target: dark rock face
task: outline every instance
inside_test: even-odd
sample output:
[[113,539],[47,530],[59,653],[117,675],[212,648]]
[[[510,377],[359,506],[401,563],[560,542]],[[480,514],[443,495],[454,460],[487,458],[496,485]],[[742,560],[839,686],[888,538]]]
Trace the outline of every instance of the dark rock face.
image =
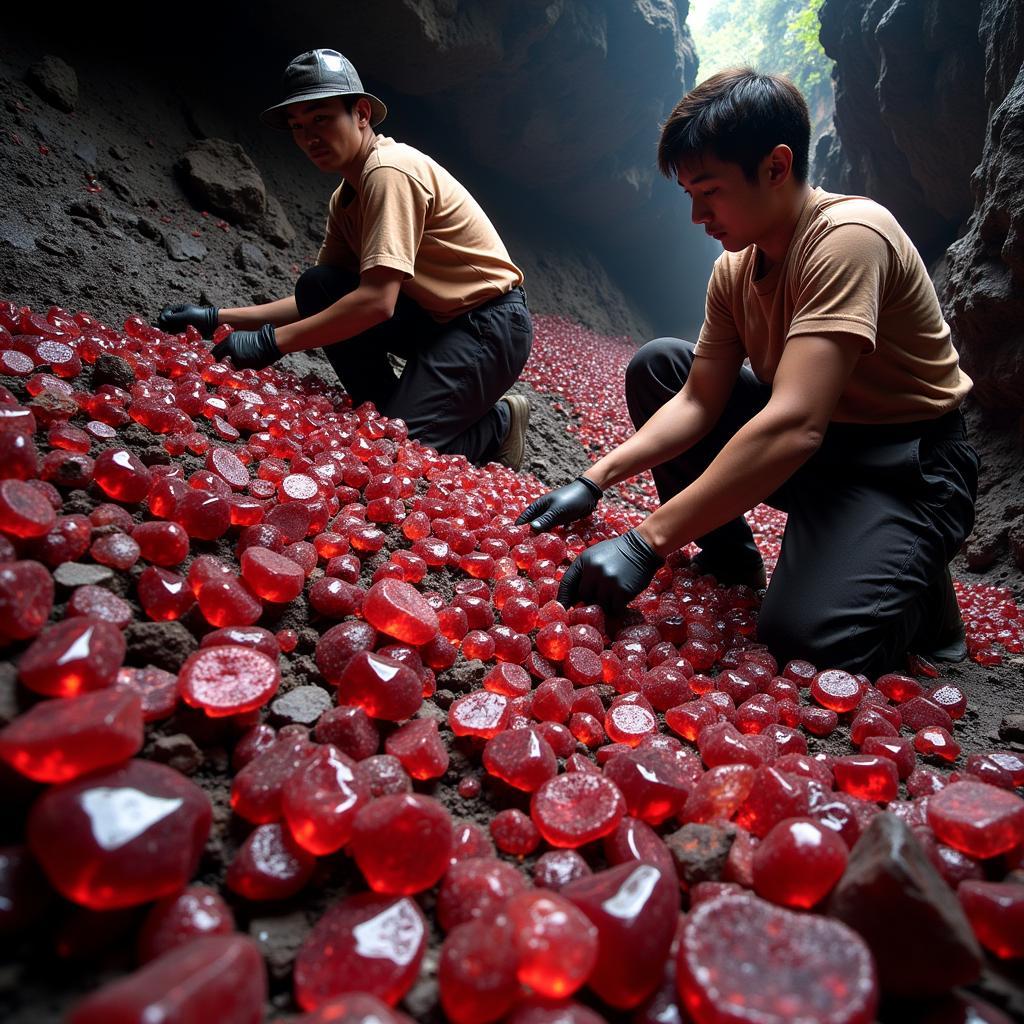
[[252,224],[263,216],[267,202],[266,190],[258,169],[241,146],[218,139],[206,139],[195,143],[187,149],[174,168],[187,193],[202,207],[222,215],[233,223]]
[[891,209],[929,262],[939,256],[971,212],[970,176],[981,154],[986,110],[982,91],[983,57],[977,37],[979,1],[971,0],[826,0],[821,11],[821,39],[828,55],[836,61],[836,129],[843,146],[841,156],[826,144],[818,149],[816,171],[826,188],[869,196]]
[[67,112],[74,111],[78,101],[78,80],[74,69],[59,57],[47,55],[29,68],[26,79],[35,91],[50,104],[60,110]]
[[875,957],[881,988],[885,994],[916,997],[938,995],[977,979],[981,969],[983,954],[956,896],[934,868],[908,826],[893,815],[884,813],[877,815],[853,849],[845,873],[830,898],[827,912],[843,921],[863,936]]
[[972,179],[976,204],[965,234],[949,250],[945,297],[949,319],[965,368],[975,381],[975,396],[986,409],[1024,409],[1024,67],[1024,7],[1016,0],[982,0],[980,33],[985,55],[985,98],[990,118],[981,161]]

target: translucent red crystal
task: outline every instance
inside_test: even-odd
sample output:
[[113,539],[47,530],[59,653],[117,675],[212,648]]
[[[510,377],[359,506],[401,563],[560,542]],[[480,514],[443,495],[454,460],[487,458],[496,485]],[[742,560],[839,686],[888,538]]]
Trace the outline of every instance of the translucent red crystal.
[[422,704],[422,685],[419,678],[412,669],[388,657],[362,650],[350,655],[336,681],[340,701],[361,707],[370,717],[394,721],[402,721],[411,717]]
[[346,845],[351,837],[356,813],[369,799],[369,786],[354,772],[355,762],[335,747],[328,744],[316,749],[303,766],[302,771],[296,771],[284,784],[281,803],[284,817],[295,840],[306,850],[318,856],[332,853]]
[[438,893],[436,908],[438,923],[445,932],[474,918],[491,917],[500,911],[511,897],[527,891],[528,885],[522,874],[509,864],[492,856],[480,856],[455,862],[445,875]]
[[820,902],[831,890],[845,870],[848,853],[846,845],[835,832],[808,818],[788,818],[774,826],[755,849],[753,859],[753,885],[758,895],[774,903],[797,908],[810,908]]
[[171,950],[201,937],[222,934],[231,934],[234,930],[234,919],[230,909],[218,893],[205,886],[193,885],[174,895],[160,900],[150,909],[140,929],[137,947],[139,962],[146,963]]
[[242,898],[255,901],[287,899],[301,890],[310,879],[315,865],[315,858],[297,843],[287,828],[277,822],[260,825],[251,832],[236,853],[229,866],[225,879],[226,886]]
[[54,581],[49,571],[39,562],[27,560],[8,562],[0,565],[0,637],[4,640],[25,640],[37,635],[46,623],[52,610],[54,595]]
[[139,502],[146,498],[151,486],[152,478],[150,471],[132,452],[124,448],[112,448],[101,452],[96,459],[94,469],[94,480],[105,493],[116,500],[131,503]]
[[255,649],[233,645],[201,648],[186,659],[179,673],[179,687],[182,698],[191,706],[200,708],[212,718],[240,714],[254,710],[266,704],[276,692],[280,681],[280,671],[276,660]]
[[368,592],[363,607],[363,614],[367,621],[376,628],[401,641],[416,645],[424,644],[439,633],[437,613],[428,605],[419,591],[405,581],[394,579],[384,579],[374,584]]
[[454,1024],[480,1024],[499,1019],[518,1000],[517,957],[512,940],[512,929],[506,916],[500,915],[487,920],[478,919],[460,925],[451,931],[442,945],[438,969],[439,996],[446,1018]]
[[486,742],[483,753],[483,765],[488,772],[518,789],[533,792],[558,773],[557,757],[548,742],[532,729],[515,729],[499,733]]
[[576,772],[558,776],[546,782],[532,795],[530,815],[545,840],[556,847],[577,847],[612,832],[626,812],[626,802],[614,783],[600,775]]
[[979,941],[988,950],[1003,959],[1018,959],[1024,956],[1024,886],[1005,882],[966,880],[957,887],[957,896]]
[[124,658],[126,645],[123,633],[111,623],[86,617],[75,617],[51,626],[38,637],[21,657],[18,666],[19,680],[31,690],[47,696],[72,697],[87,691],[104,688],[113,682]]
[[53,507],[40,492],[28,482],[17,479],[0,480],[0,531],[12,537],[21,538],[41,537],[49,532],[56,522],[56,513]]
[[433,719],[418,719],[406,723],[388,737],[384,744],[386,753],[398,758],[411,777],[418,780],[438,779],[448,770],[449,756],[447,748],[439,733],[437,721]]
[[928,824],[942,842],[972,857],[986,859],[1012,849],[1024,842],[1024,800],[1014,793],[983,783],[964,781],[951,784],[929,798],[927,813]]

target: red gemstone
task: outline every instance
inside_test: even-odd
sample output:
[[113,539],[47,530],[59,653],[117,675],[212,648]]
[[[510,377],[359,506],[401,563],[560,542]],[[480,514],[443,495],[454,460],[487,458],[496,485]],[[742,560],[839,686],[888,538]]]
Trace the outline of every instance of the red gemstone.
[[305,1010],[314,1010],[341,994],[354,991],[368,993],[391,1005],[396,1004],[416,981],[427,943],[427,923],[415,900],[364,893],[347,898],[327,911],[306,939],[296,956],[294,970],[294,990],[296,1002]]
[[30,689],[45,696],[72,697],[87,691],[104,688],[113,682],[124,658],[126,645],[123,633],[109,622],[85,617],[74,617],[51,626],[37,638],[23,655],[18,666],[19,680]]
[[304,849],[317,856],[332,853],[346,845],[351,837],[356,813],[369,799],[369,786],[354,773],[355,762],[335,747],[330,744],[317,748],[300,771],[296,771],[285,783],[282,793],[282,809],[292,835]]
[[131,503],[141,502],[148,494],[153,480],[148,468],[129,450],[122,448],[106,449],[96,457],[94,471],[94,479],[105,493],[116,500]]
[[810,690],[812,698],[825,708],[841,713],[852,711],[859,704],[862,690],[860,682],[851,674],[839,669],[830,669],[816,674],[811,683]]
[[477,736],[484,739],[489,739],[506,729],[510,713],[509,702],[505,696],[485,690],[479,690],[456,699],[449,708],[448,721],[450,727],[456,736]]
[[656,826],[676,815],[684,804],[691,790],[702,773],[699,763],[683,761],[679,756],[663,750],[647,749],[630,751],[613,756],[604,767],[604,776],[615,784],[625,799],[628,814]]
[[169,570],[151,566],[143,570],[137,581],[137,590],[139,601],[145,614],[154,621],[169,621],[179,619],[188,612],[195,603],[195,597],[184,577]]
[[142,558],[156,565],[167,567],[178,566],[189,554],[189,537],[183,527],[173,522],[147,522],[136,525],[132,531],[132,539],[138,544]]
[[361,707],[341,706],[329,710],[320,717],[314,730],[314,738],[318,743],[333,744],[342,752],[358,762],[377,753],[380,743],[380,737],[376,727]]
[[356,816],[351,843],[352,855],[370,887],[376,892],[402,896],[419,892],[435,884],[448,869],[453,829],[450,815],[439,802],[429,797],[410,794],[395,794],[377,798],[360,809]]
[[309,759],[316,749],[303,731],[296,735],[285,735],[283,730],[282,735],[269,747],[246,764],[233,779],[231,791],[231,807],[239,816],[252,823],[259,824],[280,820],[282,816],[282,795],[285,784]]
[[[336,682],[340,701],[361,707],[370,717],[393,721],[402,721],[411,717],[422,705],[422,684],[416,673],[410,668],[391,658],[362,650],[349,657]],[[325,672],[328,681],[335,681]]]
[[192,537],[202,540],[216,540],[225,534],[231,525],[231,505],[225,497],[208,491],[190,488],[176,503],[173,513],[173,519]]
[[48,620],[53,607],[54,589],[53,577],[38,561],[11,561],[0,565],[0,640],[25,640],[37,635]]
[[160,900],[149,911],[139,933],[138,958],[141,963],[146,963],[173,949],[199,938],[221,934],[231,934],[234,930],[234,920],[230,909],[218,893],[206,886],[190,886],[180,893]]
[[609,739],[617,743],[623,743],[634,748],[646,737],[657,731],[658,721],[651,708],[631,701],[621,703],[613,703],[605,714],[604,727]]
[[121,630],[130,624],[134,616],[132,605],[103,587],[86,584],[75,589],[68,602],[66,610],[66,617],[86,616],[107,621]]
[[280,680],[280,672],[276,660],[255,649],[232,645],[200,648],[185,660],[179,674],[179,685],[181,696],[190,706],[202,708],[209,717],[222,717],[244,713],[264,706],[277,691]]
[[677,965],[677,986],[683,1006],[696,1024],[763,1024],[787,1021],[812,1021],[833,1024],[871,1024],[878,1000],[878,986],[872,956],[862,938],[844,924],[823,916],[786,911],[750,895],[726,895],[700,903],[687,917],[680,944]]
[[895,799],[898,793],[898,773],[895,762],[886,757],[872,754],[859,754],[837,758],[833,765],[833,770],[838,787],[845,792],[868,802],[888,802]]
[[142,713],[144,722],[153,722],[169,717],[176,709],[178,698],[178,683],[176,675],[153,666],[148,666],[142,669],[134,668],[123,668],[119,670],[116,679],[116,687],[138,694],[142,704]]
[[936,757],[948,763],[954,762],[960,754],[961,747],[947,730],[939,726],[928,726],[919,730],[914,737],[913,744],[915,750],[923,755]]
[[70,900],[98,911],[133,906],[165,896],[183,887],[194,874],[209,831],[212,814],[210,800],[200,788],[170,767],[137,759],[115,769],[99,772],[48,789],[33,805],[28,822],[29,845],[55,888]]
[[845,870],[848,854],[846,844],[834,831],[808,818],[788,818],[774,826],[755,849],[753,859],[753,886],[758,895],[774,903],[805,909],[815,906],[830,892]]
[[966,880],[957,887],[957,895],[974,931],[982,945],[999,957],[1005,959],[1018,959],[1024,956],[1024,886],[1017,884],[972,880]]
[[987,859],[1012,849],[1024,840],[1024,799],[1011,792],[983,783],[965,781],[952,783],[928,799],[927,820],[938,839],[957,850],[980,859]]
[[301,567],[289,558],[265,548],[253,546],[244,549],[240,561],[242,577],[256,594],[265,600],[276,603],[285,603],[292,600],[302,592],[305,581],[305,575]]
[[368,592],[363,605],[363,614],[366,620],[377,629],[403,642],[418,646],[426,643],[439,633],[438,615],[427,603],[422,594],[410,584],[398,579],[383,579],[373,585]]
[[19,538],[29,538],[40,537],[48,533],[56,522],[56,513],[49,500],[28,482],[16,479],[0,480],[0,531],[11,536]]
[[143,722],[141,700],[136,694],[115,688],[111,688],[81,695],[73,700],[55,700],[39,703],[17,718],[0,733],[0,756],[19,772],[39,782],[63,782],[99,768],[117,764],[130,758],[141,749],[143,741]]
[[262,603],[243,580],[229,574],[203,583],[198,587],[197,599],[202,614],[210,624],[217,627],[240,626],[251,626],[258,620],[263,611]]
[[486,742],[483,753],[483,764],[488,773],[501,779],[517,789],[533,792],[558,773],[557,759],[550,745],[532,729],[516,729],[501,732]]
[[458,861],[451,866],[444,878],[438,894],[436,908],[438,923],[445,932],[467,921],[478,918],[490,918],[501,911],[508,899],[527,890],[528,884],[522,874],[509,864],[492,856],[479,856]]
[[544,783],[534,794],[531,800],[531,817],[544,838],[554,847],[577,847],[612,832],[626,812],[625,800],[614,783],[600,775],[576,772],[558,776]]
[[138,561],[141,551],[139,544],[129,535],[121,533],[114,533],[99,537],[91,546],[90,554],[95,562],[123,571],[131,568]]
[[579,853],[573,849],[557,849],[545,853],[538,857],[533,869],[534,884],[538,887],[559,891],[570,882],[591,874],[591,868]]
[[517,808],[507,808],[494,816],[491,820],[489,830],[495,844],[500,851],[518,857],[524,857],[534,852],[541,842],[541,835],[532,819]]
[[315,858],[298,844],[287,829],[278,822],[258,826],[246,839],[236,853],[228,869],[225,880],[227,887],[243,898],[254,901],[287,899],[301,890],[311,878],[315,864]]
[[418,780],[438,779],[448,770],[449,756],[446,746],[440,736],[437,722],[433,718],[409,721],[389,736],[385,742],[385,752],[398,758],[411,777]]
[[438,979],[440,1002],[447,1020],[455,1024],[486,1024],[502,1017],[519,998],[520,990],[517,978],[517,957],[512,939],[513,935],[507,916],[499,915],[487,920],[474,920],[458,926],[450,932],[442,945],[438,969]]

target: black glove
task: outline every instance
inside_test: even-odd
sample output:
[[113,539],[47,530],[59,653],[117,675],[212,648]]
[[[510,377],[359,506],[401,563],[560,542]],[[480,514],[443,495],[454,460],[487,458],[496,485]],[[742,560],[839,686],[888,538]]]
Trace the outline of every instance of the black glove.
[[593,512],[603,494],[603,490],[590,480],[581,476],[572,482],[546,494],[529,505],[517,518],[516,525],[522,525],[528,522],[534,531],[543,532],[555,526],[566,525],[583,518]]
[[585,550],[568,568],[562,578],[558,594],[559,601],[566,609],[577,601],[600,604],[607,611],[615,613],[622,611],[628,603],[648,586],[664,559],[654,551],[634,528],[620,536],[601,542]]
[[277,344],[274,327],[270,324],[265,324],[256,331],[236,330],[229,334],[210,351],[215,360],[230,358],[237,369],[247,368],[260,369],[270,365],[282,356]]
[[167,306],[161,312],[158,318],[158,327],[168,333],[181,333],[190,325],[199,330],[203,337],[210,338],[218,325],[219,308],[215,307],[186,304],[180,304],[173,306]]

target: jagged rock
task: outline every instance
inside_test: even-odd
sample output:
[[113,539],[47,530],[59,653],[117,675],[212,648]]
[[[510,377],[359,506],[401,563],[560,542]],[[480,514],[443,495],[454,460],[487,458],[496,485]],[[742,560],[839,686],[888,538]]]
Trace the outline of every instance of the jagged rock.
[[208,254],[208,250],[202,241],[180,231],[173,231],[165,234],[163,240],[165,249],[172,260],[180,262],[190,260],[202,261]]
[[60,58],[52,55],[45,55],[42,59],[29,68],[26,77],[29,84],[41,97],[53,106],[68,113],[74,111],[78,101],[78,83],[77,76],[73,68]]
[[191,737],[182,733],[166,736],[161,736],[155,740],[149,753],[153,760],[166,764],[185,775],[194,774],[203,763],[203,753]]
[[175,165],[175,171],[183,187],[198,208],[216,212],[232,223],[248,225],[255,225],[265,217],[267,210],[267,198],[265,186],[258,170],[242,146],[219,139],[205,139],[190,146]]
[[251,242],[243,241],[235,249],[233,255],[235,264],[242,270],[261,271],[266,267],[267,259],[262,250]]
[[133,622],[124,630],[127,647],[126,664],[142,667],[150,665],[177,673],[185,659],[199,647],[194,637],[182,623],[175,621],[163,622]]
[[295,238],[295,231],[278,200],[272,195],[268,193],[266,197],[266,211],[262,220],[259,225],[260,232],[266,239],[279,248],[285,248],[292,244]]
[[93,380],[93,386],[98,387],[104,384],[111,384],[128,392],[135,381],[135,372],[129,363],[121,357],[105,353],[98,357],[94,365]]
[[828,902],[827,911],[860,933],[872,950],[879,973],[879,983],[885,994],[918,997],[943,994],[956,986],[973,982],[980,972],[984,956],[955,894],[938,874],[909,827],[892,814],[879,813],[852,849],[846,871]]
[[275,725],[298,724],[312,727],[324,712],[332,706],[331,696],[319,686],[308,685],[298,687],[275,699],[270,706],[271,717]]
[[999,729],[999,738],[1005,742],[1011,742],[1024,743],[1024,714],[1013,714],[1005,717],[1001,722]]
[[723,826],[694,823],[688,823],[664,839],[673,857],[680,883],[688,890],[700,882],[719,881],[736,834],[736,829],[733,825]]
[[967,538],[964,545],[963,552],[968,568],[973,572],[983,572],[993,564],[998,557],[1001,547],[1000,538],[990,533],[981,534],[975,533]]
[[1008,540],[1011,557],[1018,568],[1024,571],[1024,523],[1020,523],[1010,528],[1008,535]]

